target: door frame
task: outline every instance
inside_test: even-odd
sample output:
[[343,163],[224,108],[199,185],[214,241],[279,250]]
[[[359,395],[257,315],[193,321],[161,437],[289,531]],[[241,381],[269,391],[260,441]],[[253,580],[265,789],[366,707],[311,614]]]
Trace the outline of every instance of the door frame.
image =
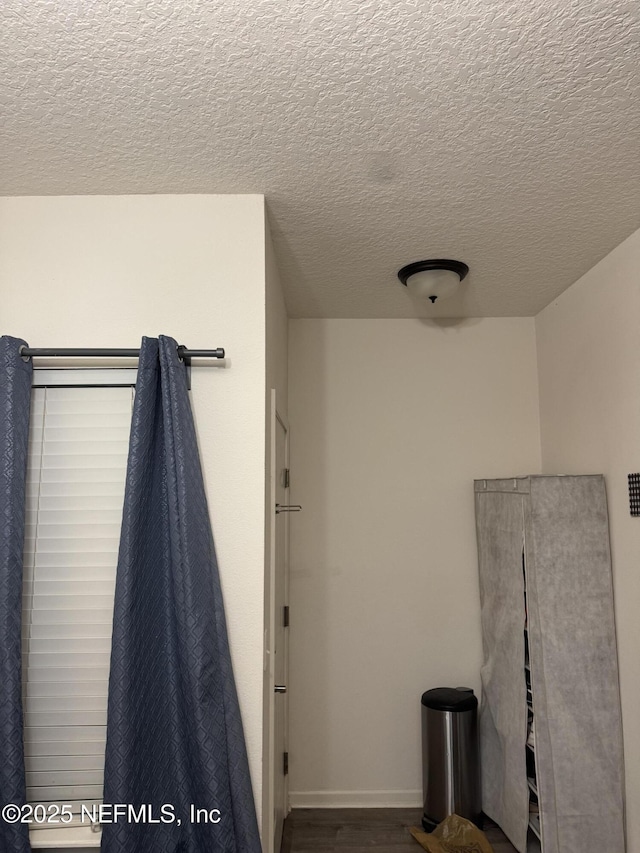
[[[263,853],[279,853],[275,848],[275,771],[280,757],[275,755],[275,665],[273,653],[277,618],[275,597],[276,585],[276,495],[279,473],[276,466],[276,442],[278,421],[282,426],[287,436],[285,450],[285,467],[289,468],[289,426],[287,418],[278,411],[276,389],[271,389],[269,400],[269,426],[265,499],[265,587],[263,685],[263,752],[262,797],[262,843]],[[285,549],[285,599],[288,604],[289,578],[289,539],[287,530]],[[288,778],[285,776],[284,805],[285,818],[288,813]],[[288,715],[285,713],[285,746],[288,742]],[[284,513],[285,521],[288,529],[288,514]]]

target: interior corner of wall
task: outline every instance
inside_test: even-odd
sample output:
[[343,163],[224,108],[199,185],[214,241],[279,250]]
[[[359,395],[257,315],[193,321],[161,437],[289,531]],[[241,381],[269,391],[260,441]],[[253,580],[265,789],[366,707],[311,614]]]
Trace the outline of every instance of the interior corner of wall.
[[540,372],[541,370],[539,352],[537,316],[532,318],[533,324],[534,373],[533,392],[535,396],[535,409],[537,412],[537,427],[538,467],[538,473],[544,473],[544,460],[542,430],[542,416],[540,386]]

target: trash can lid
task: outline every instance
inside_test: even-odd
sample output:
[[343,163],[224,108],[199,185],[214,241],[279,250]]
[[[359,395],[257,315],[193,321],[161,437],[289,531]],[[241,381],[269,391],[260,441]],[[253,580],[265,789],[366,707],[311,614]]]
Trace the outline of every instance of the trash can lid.
[[422,694],[421,704],[429,708],[442,711],[461,712],[475,709],[478,705],[478,701],[471,688],[453,688],[442,687],[429,690]]

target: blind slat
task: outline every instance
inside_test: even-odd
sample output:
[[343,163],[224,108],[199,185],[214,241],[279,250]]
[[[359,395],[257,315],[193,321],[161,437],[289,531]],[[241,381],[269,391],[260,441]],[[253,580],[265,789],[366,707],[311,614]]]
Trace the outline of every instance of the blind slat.
[[69,743],[75,743],[81,733],[83,740],[98,741],[103,741],[105,733],[105,726],[83,726],[79,731],[73,726],[60,726],[56,727],[30,727],[25,730],[25,743],[36,744],[42,742],[55,741]]
[[89,610],[105,610],[113,605],[113,594],[109,595],[42,595],[35,593],[32,597],[32,602],[31,606],[35,616],[35,611],[51,611],[62,610],[71,611],[77,609],[84,611]]
[[37,640],[42,639],[50,640],[65,639],[78,639],[89,640],[95,638],[107,638],[110,642],[112,631],[112,622],[98,623],[58,624],[35,624],[23,627],[23,639]]
[[[111,547],[104,550],[112,551],[119,535],[120,527],[120,518],[115,522],[110,522],[106,518],[104,522],[94,523],[88,522],[80,518],[74,523],[66,522],[62,519],[52,523],[40,518],[37,523],[38,549],[46,550],[53,543],[56,551],[58,548],[58,540],[64,540],[68,547],[69,539],[80,543],[81,547],[87,548],[87,544],[84,540],[88,538],[97,543],[109,543]],[[92,546],[89,550],[96,550]]]
[[60,803],[64,803],[74,800],[94,799],[102,797],[102,785],[80,785],[76,786],[72,785],[66,786],[57,786],[27,787],[27,798],[28,802],[39,803],[46,799],[50,801],[56,801]]
[[29,702],[29,711],[33,712],[62,711],[67,710],[73,711],[88,710],[94,710],[106,712],[107,704],[107,696],[70,696],[49,697],[44,697],[38,698],[30,697]]
[[37,669],[45,668],[55,665],[59,667],[67,667],[71,668],[78,667],[109,667],[109,652],[98,652],[86,653],[81,650],[82,646],[78,642],[76,651],[70,653],[66,652],[54,653],[45,653],[29,652],[28,657],[29,659],[27,667],[27,682],[29,679],[29,674],[32,668]]
[[97,754],[63,756],[39,756],[27,758],[25,764],[27,772],[31,772],[55,770],[61,771],[76,770],[103,770],[104,766],[104,756]]
[[47,467],[61,467],[61,458],[68,460],[68,467],[81,467],[81,463],[86,460],[99,460],[100,467],[105,467],[105,461],[112,462],[118,468],[122,468],[122,456],[127,450],[127,443],[110,440],[98,440],[92,441],[87,439],[74,441],[53,440],[45,430],[43,455],[46,459]]
[[63,478],[64,474],[60,475],[54,472],[70,470],[83,470],[87,468],[105,470],[110,469],[123,474],[125,469],[123,465],[122,455],[115,451],[109,455],[102,455],[98,452],[88,453],[82,455],[70,453],[42,453],[42,471],[49,473],[46,481],[50,482],[59,476]]
[[32,771],[28,773],[27,784],[30,787],[40,787],[45,786],[49,787],[57,785],[90,785],[94,784],[103,785],[103,769],[87,769],[65,770],[57,769],[49,771]]
[[72,484],[81,484],[87,495],[100,494],[100,488],[111,489],[108,493],[118,495],[122,498],[122,484],[126,470],[125,466],[121,464],[115,466],[106,464],[107,460],[97,460],[105,464],[89,465],[89,460],[84,460],[85,464],[67,468],[59,467],[42,468],[40,474],[40,495],[51,495],[64,494],[64,489]]
[[[28,639],[23,642],[23,654],[36,655],[48,654],[56,656],[56,660],[61,660],[57,655],[66,654],[77,654],[78,638],[70,637],[71,638],[55,639],[51,638],[38,640],[33,638]],[[88,638],[82,637],[82,646],[85,653],[97,653],[109,655],[111,648],[111,638]],[[38,662],[34,657],[34,662]]]
[[107,696],[108,686],[106,680],[96,678],[79,681],[31,681],[25,685],[27,697],[38,698],[42,697],[79,696]]
[[25,756],[29,759],[36,759],[40,756],[61,757],[79,755],[100,755],[104,763],[104,737],[103,739],[66,741],[54,740],[49,741],[41,740],[34,742],[30,740],[25,740]]
[[114,428],[127,430],[131,414],[130,409],[118,412],[110,410],[107,412],[103,411],[89,412],[64,412],[56,413],[47,411],[47,429],[58,429],[63,428],[70,431],[69,435],[73,435],[72,430],[91,428],[105,428],[110,429]]
[[23,621],[31,620],[31,624],[43,625],[52,624],[70,624],[75,625],[87,623],[112,623],[112,604],[110,608],[94,609],[90,610],[74,609],[66,609],[33,611],[23,610]]
[[[55,426],[51,424],[51,419],[47,418],[46,425],[44,429],[45,442],[59,442],[71,444],[72,450],[75,442],[79,442],[80,453],[85,451],[83,442],[88,441],[96,443],[113,441],[118,445],[123,444],[123,426],[126,430],[126,422],[105,424],[106,415],[102,415],[95,415],[93,422],[80,423],[77,415],[69,418],[67,422],[62,425]],[[122,415],[123,421],[126,416]]]
[[[77,414],[82,415],[96,413],[101,413],[107,410],[113,413],[130,413],[130,404],[128,410],[126,405],[116,399],[110,401],[85,399],[81,401],[75,400],[56,400],[49,394],[47,400],[47,411],[56,414]],[[109,404],[107,408],[105,402]],[[69,389],[74,391],[77,389]]]
[[115,511],[121,513],[122,505],[122,493],[111,495],[98,495],[94,494],[74,495],[40,496],[39,507],[41,511],[48,511],[52,510],[63,511],[73,510],[90,511],[94,510],[111,512]]
[[33,713],[27,712],[24,716],[26,725],[33,728],[63,726],[73,727],[106,726],[107,711],[94,711],[82,710],[80,711],[49,711],[38,713]]
[[122,494],[122,478],[119,471],[106,471],[104,478],[99,482],[92,482],[90,477],[85,476],[86,472],[80,471],[70,472],[65,482],[58,481],[50,482],[43,471],[40,486],[40,497],[94,497],[98,496],[117,497],[121,500]]
[[96,551],[85,551],[69,552],[65,554],[55,553],[45,553],[39,552],[35,554],[35,566],[44,568],[53,567],[78,566],[86,565],[89,566],[106,566],[110,567],[115,576],[114,550],[102,552]]
[[[53,583],[76,582],[86,583],[96,581],[108,581],[112,583],[115,576],[115,569],[110,566],[97,566],[93,565],[73,566],[66,565],[49,567],[46,581],[38,580],[38,589],[42,588],[41,584]],[[32,565],[25,567],[24,582],[33,584],[36,567]]]
[[99,524],[120,525],[121,519],[121,506],[91,508],[78,501],[76,506],[67,509],[60,507],[58,500],[57,505],[49,509],[40,504],[39,511],[28,512],[27,524],[42,524],[54,526],[63,525],[92,524]]
[[[84,799],[76,800],[71,799],[65,801],[65,805],[70,804],[72,815],[81,815],[83,806],[88,810],[90,815],[92,815],[92,807],[101,805],[102,799]],[[45,806],[60,805],[60,800],[48,800],[40,798],[37,802]],[[75,821],[71,821],[64,826],[71,826],[75,825]],[[85,818],[85,822],[81,824],[87,827],[89,818]],[[32,850],[37,848],[32,842]],[[54,843],[52,838],[50,843]]]
[[29,665],[26,670],[29,682],[58,682],[61,686],[71,682],[94,681],[107,680],[109,672],[109,666],[98,667],[55,667],[51,666],[43,667],[35,667]]
[[24,594],[49,596],[50,595],[75,596],[92,595],[113,595],[113,576],[100,580],[93,578],[90,571],[74,580],[30,580],[25,578],[23,587]]

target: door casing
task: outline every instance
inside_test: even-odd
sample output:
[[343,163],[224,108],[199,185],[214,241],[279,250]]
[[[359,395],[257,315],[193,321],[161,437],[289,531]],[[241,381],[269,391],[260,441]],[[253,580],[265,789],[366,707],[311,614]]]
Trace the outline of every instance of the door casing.
[[289,468],[289,429],[287,419],[277,411],[276,391],[272,388],[270,399],[270,437],[268,459],[266,530],[268,548],[265,579],[264,684],[263,768],[262,827],[263,853],[279,853],[283,821],[288,813],[288,778],[283,772],[283,752],[288,751],[288,694],[275,695],[274,688],[277,683],[288,684],[288,630],[283,627],[284,606],[289,604],[289,516],[287,512],[276,514],[276,503],[288,504],[288,489],[283,480],[283,470]]

